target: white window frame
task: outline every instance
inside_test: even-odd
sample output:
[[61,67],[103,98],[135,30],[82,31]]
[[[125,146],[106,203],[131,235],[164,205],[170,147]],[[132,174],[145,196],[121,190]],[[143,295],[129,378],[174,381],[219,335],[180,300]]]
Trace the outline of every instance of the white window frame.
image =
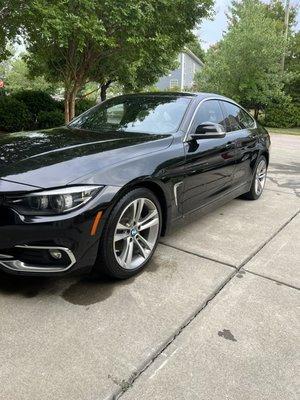
[[[178,87],[179,85],[179,80],[177,79],[170,79],[170,85],[169,83],[170,89],[171,89],[175,87]],[[175,85],[174,83],[175,81]]]

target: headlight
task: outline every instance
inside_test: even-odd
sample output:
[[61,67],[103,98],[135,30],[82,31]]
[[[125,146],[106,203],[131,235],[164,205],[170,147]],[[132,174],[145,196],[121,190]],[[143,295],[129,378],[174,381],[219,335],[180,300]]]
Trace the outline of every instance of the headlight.
[[8,196],[6,199],[5,204],[14,209],[21,214],[26,215],[57,215],[72,211],[85,204],[97,195],[103,187],[101,186],[75,186],[59,189],[36,192],[19,196]]

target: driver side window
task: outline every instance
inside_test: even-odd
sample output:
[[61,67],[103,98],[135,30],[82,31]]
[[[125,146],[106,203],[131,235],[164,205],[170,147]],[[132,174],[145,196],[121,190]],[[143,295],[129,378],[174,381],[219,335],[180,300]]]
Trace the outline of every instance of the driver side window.
[[210,122],[222,125],[225,129],[225,124],[223,114],[220,106],[218,101],[216,100],[210,100],[203,102],[196,113],[193,124],[193,128],[195,129],[201,124],[206,122]]

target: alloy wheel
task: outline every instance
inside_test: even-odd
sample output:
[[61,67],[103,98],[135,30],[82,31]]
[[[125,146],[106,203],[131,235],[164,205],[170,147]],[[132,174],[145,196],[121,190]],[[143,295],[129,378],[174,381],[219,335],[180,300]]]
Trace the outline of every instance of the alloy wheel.
[[256,170],[255,183],[255,192],[258,196],[261,195],[262,192],[264,188],[266,180],[267,169],[266,164],[266,162],[263,158],[259,163]]
[[123,211],[119,219],[115,230],[113,242],[114,248],[114,253],[117,261],[120,266],[125,269],[135,269],[141,266],[150,256],[158,238],[160,227],[160,215],[156,206],[149,198],[138,198],[131,202]]

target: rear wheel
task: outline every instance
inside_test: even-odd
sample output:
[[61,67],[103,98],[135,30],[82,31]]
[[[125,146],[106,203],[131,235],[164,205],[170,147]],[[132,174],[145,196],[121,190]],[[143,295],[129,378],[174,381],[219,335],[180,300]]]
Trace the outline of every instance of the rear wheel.
[[122,279],[132,276],[140,271],[150,260],[155,250],[161,231],[161,222],[162,218],[160,205],[158,200],[150,190],[142,188],[137,188],[125,195],[115,206],[106,224],[100,243],[99,256],[94,269],[104,272],[110,276]]
[[243,196],[243,197],[251,200],[255,200],[257,199],[262,195],[266,181],[267,173],[267,161],[265,157],[266,156],[260,156],[259,160],[258,160],[257,164],[253,178],[251,187],[249,192],[244,195]]

